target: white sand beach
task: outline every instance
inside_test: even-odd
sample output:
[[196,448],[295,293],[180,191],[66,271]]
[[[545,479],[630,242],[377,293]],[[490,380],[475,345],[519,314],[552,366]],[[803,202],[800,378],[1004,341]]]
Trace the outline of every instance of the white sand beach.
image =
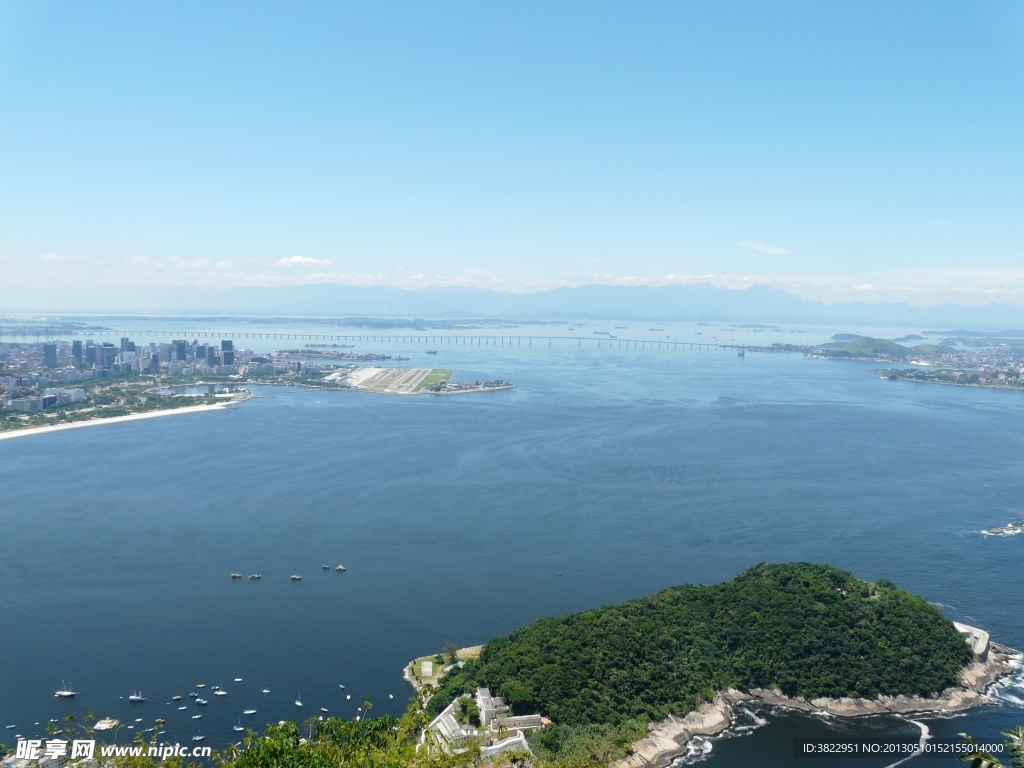
[[180,414],[192,413],[220,409],[241,401],[237,399],[209,405],[191,406],[104,418],[97,418],[84,421],[0,432],[0,440],[10,439],[90,426],[94,426]]

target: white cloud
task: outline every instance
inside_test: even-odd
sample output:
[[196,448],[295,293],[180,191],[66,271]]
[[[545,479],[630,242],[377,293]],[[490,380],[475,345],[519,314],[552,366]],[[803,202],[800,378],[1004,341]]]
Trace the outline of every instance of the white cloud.
[[278,266],[305,266],[328,265],[332,263],[330,259],[317,259],[294,254],[293,256],[280,259],[276,262]]
[[779,255],[793,253],[788,249],[780,247],[766,245],[756,241],[741,241],[737,244],[741,249],[772,255]]

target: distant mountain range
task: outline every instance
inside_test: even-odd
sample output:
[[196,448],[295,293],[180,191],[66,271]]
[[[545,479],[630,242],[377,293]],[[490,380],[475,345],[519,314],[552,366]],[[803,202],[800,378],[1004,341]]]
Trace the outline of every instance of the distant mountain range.
[[218,315],[356,316],[418,318],[593,319],[775,323],[783,322],[857,325],[957,327],[996,331],[1004,328],[1024,326],[1024,307],[1003,304],[974,307],[950,304],[922,308],[900,303],[869,304],[858,302],[832,304],[800,298],[773,287],[757,286],[742,290],[717,288],[703,284],[650,287],[592,285],[521,294],[474,288],[432,288],[408,290],[383,286],[356,286],[333,284],[312,284],[288,287],[253,287],[220,289],[174,288],[141,292],[91,292],[77,300],[74,306],[25,306],[10,298],[0,304],[0,312],[195,314]]

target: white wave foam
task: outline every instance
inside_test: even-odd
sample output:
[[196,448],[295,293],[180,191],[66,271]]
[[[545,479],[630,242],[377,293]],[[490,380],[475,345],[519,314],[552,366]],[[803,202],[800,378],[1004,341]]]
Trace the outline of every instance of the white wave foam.
[[988,693],[992,698],[1002,704],[1006,704],[1020,708],[1024,708],[1024,698],[1016,693],[1010,692],[1024,692],[1024,654],[1017,654],[1006,663],[1014,670],[1012,674],[992,686]]
[[931,737],[930,731],[925,723],[915,720],[909,720],[909,722],[919,727],[920,731],[920,736],[918,749],[912,754],[898,761],[886,766],[886,768],[892,768],[913,759],[923,753],[924,747]]
[[758,715],[750,705],[737,704],[733,708],[733,724],[727,729],[718,735],[710,737],[704,736],[695,736],[687,744],[687,753],[674,759],[668,768],[679,768],[701,762],[709,757],[713,749],[714,740],[746,736],[764,726],[768,724],[768,720]]

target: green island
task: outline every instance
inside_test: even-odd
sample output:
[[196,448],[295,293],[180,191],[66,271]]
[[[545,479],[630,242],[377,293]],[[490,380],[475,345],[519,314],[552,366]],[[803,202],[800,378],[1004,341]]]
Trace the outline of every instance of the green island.
[[[765,701],[798,702],[846,697],[868,701],[880,697],[930,697],[962,687],[960,672],[974,661],[974,654],[957,628],[934,607],[885,580],[869,584],[842,570],[821,565],[802,563],[782,565],[759,564],[724,584],[674,587],[651,596],[559,618],[547,618],[484,644],[480,655],[448,673],[427,706],[433,716],[462,694],[484,687],[500,696],[515,715],[533,711],[552,720],[554,724],[527,735],[534,752],[554,759],[561,754],[601,754],[609,761],[632,752],[628,745],[644,737],[650,723],[683,716],[715,701],[721,692],[766,692]],[[850,714],[873,713],[870,707]]]
[[538,711],[557,722],[572,725],[625,722],[636,718],[659,720],[670,714],[684,714],[724,689],[779,688],[786,696],[872,698],[879,695],[928,695],[958,685],[957,671],[972,660],[972,652],[951,622],[927,602],[883,581],[873,585],[834,567],[804,564],[754,566],[725,584],[674,587],[645,598],[558,618],[547,618],[485,644],[479,657],[447,678],[429,704],[436,713],[456,695],[483,685],[497,691],[515,711]]

